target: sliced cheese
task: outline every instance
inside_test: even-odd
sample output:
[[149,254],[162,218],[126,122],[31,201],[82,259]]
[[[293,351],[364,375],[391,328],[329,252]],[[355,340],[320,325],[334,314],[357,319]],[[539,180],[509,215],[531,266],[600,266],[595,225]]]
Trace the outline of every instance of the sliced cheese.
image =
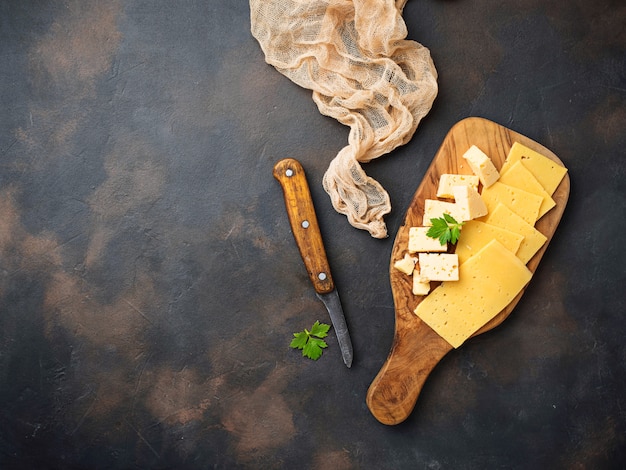
[[455,201],[462,214],[462,220],[467,221],[486,215],[488,212],[487,208],[481,196],[475,188],[466,185],[461,186],[454,186],[452,189]]
[[475,175],[455,174],[441,174],[436,196],[442,198],[454,199],[453,188],[455,186],[467,185],[478,191],[479,177]]
[[483,151],[473,144],[463,155],[463,157],[468,163],[474,174],[478,176],[481,182],[485,188],[490,186],[498,180],[499,174],[492,161]]
[[448,247],[446,242],[443,246],[438,239],[427,236],[427,233],[430,227],[410,227],[409,232],[408,250],[410,253],[423,252],[446,252]]
[[419,265],[420,275],[424,278],[434,281],[455,281],[459,279],[459,273],[458,269],[459,265],[458,257],[456,254],[434,253],[419,253]]
[[511,165],[507,166],[506,170],[501,173],[499,182],[525,190],[542,197],[543,200],[539,210],[538,218],[540,218],[551,209],[556,206],[556,203],[530,171],[525,167],[521,161],[517,161]]
[[504,205],[498,204],[494,210],[489,213],[485,221],[488,224],[508,229],[519,234],[523,235],[523,239],[517,251],[516,255],[525,265],[537,253],[547,240],[546,236],[525,221],[519,216]]
[[557,188],[567,172],[566,168],[541,154],[517,142],[515,142],[511,148],[504,164],[501,170],[503,172],[517,161],[521,161],[526,168],[533,174],[549,195],[553,194]]
[[410,256],[407,252],[402,260],[397,260],[394,264],[394,268],[405,274],[409,275],[409,276],[413,274],[415,266],[417,262],[417,258]]
[[481,195],[489,211],[491,213],[500,202],[516,213],[532,226],[538,218],[539,210],[543,201],[542,197],[519,188],[513,187],[500,182],[496,182],[492,186],[483,189]]
[[460,263],[463,263],[494,239],[500,242],[503,246],[514,254],[517,252],[523,240],[523,236],[510,230],[476,220],[472,220],[465,223],[462,227],[460,236],[456,246],[455,252],[458,256]]
[[492,319],[511,302],[531,279],[532,274],[522,262],[498,241],[493,240],[459,267],[459,280],[455,282],[444,282],[425,297],[415,310],[415,314],[456,349],[474,333]]
[[458,223],[466,219],[463,218],[464,215],[457,204],[445,201],[426,199],[424,202],[424,215],[422,225],[425,226],[432,226],[431,218],[441,218],[444,213],[451,215]]

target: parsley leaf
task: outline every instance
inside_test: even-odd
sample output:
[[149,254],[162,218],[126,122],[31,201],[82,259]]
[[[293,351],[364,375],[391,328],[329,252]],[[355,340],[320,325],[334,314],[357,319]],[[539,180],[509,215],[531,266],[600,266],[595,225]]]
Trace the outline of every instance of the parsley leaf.
[[445,245],[447,242],[451,242],[452,244],[456,244],[460,236],[461,229],[464,222],[458,222],[450,215],[444,212],[443,217],[430,219],[432,225],[427,232],[426,236],[439,239],[441,245]]
[[325,338],[327,335],[331,325],[327,324],[319,323],[319,321],[316,321],[314,325],[312,327],[310,334],[319,338]]
[[330,328],[330,325],[316,321],[313,325],[310,331],[306,329],[303,331],[292,334],[294,337],[290,344],[290,348],[302,350],[302,355],[311,359],[316,360],[322,355],[323,349],[327,347],[327,343],[323,340],[327,335]]
[[327,347],[327,343],[324,340],[311,337],[308,342],[303,349],[303,355],[312,359],[316,360],[322,355],[323,349]]
[[295,349],[303,349],[305,345],[306,345],[308,340],[308,336],[306,330],[298,333],[294,333],[294,338],[291,342],[290,346]]

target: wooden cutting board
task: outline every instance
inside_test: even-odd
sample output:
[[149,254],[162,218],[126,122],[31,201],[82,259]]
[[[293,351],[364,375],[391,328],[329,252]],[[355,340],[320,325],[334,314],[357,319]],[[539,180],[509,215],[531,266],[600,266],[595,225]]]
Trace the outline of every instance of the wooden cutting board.
[[[460,174],[473,174],[462,156],[471,145],[476,145],[490,157],[497,169],[501,168],[512,145],[516,141],[538,152],[564,166],[560,159],[548,149],[534,141],[507,128],[485,119],[473,117],[460,121],[449,131],[417,190],[395,239],[390,261],[390,277],[395,307],[395,330],[393,343],[389,356],[369,388],[366,399],[370,411],[381,423],[391,425],[404,421],[411,413],[427,377],[441,359],[451,350],[452,346],[413,313],[423,297],[412,295],[412,279],[393,267],[395,261],[401,259],[408,245],[409,227],[422,225],[425,199],[435,199],[440,175],[445,173]],[[527,267],[534,273],[555,231],[563,213],[569,196],[570,182],[567,173],[553,195],[556,205],[536,223],[535,227],[547,237],[547,241],[535,256],[527,263]],[[507,318],[524,293],[525,287],[516,298],[491,321],[476,332],[474,336],[493,329]],[[431,283],[431,290],[437,284]]]

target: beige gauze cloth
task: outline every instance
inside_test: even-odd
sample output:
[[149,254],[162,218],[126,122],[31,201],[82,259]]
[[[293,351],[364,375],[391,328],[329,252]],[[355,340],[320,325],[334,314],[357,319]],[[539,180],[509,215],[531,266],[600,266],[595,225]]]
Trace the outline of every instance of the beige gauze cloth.
[[374,238],[386,238],[387,230],[383,217],[392,210],[389,195],[377,181],[366,175],[360,164],[390,152],[411,139],[421,119],[428,113],[437,94],[437,74],[428,49],[414,41],[406,40],[407,30],[401,14],[407,0],[250,0],[251,32],[262,48],[266,61],[299,86],[313,91],[313,98],[320,112],[350,127],[348,143],[331,162],[323,178],[323,185],[337,211],[346,215],[353,227],[368,230]]

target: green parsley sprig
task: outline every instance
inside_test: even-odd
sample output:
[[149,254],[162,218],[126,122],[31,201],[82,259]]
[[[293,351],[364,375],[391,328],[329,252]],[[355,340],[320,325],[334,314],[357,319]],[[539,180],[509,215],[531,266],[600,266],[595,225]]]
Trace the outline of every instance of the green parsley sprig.
[[455,245],[459,238],[462,226],[464,222],[458,222],[450,215],[446,213],[443,213],[443,217],[430,219],[432,225],[427,232],[426,235],[432,238],[438,238],[441,244],[441,245],[445,245],[448,241]]
[[330,328],[330,325],[316,321],[313,325],[310,331],[306,329],[303,331],[293,334],[294,338],[290,343],[290,347],[294,349],[298,349],[302,350],[302,355],[316,361],[322,354],[323,349],[327,347],[327,343],[323,340],[327,335]]

